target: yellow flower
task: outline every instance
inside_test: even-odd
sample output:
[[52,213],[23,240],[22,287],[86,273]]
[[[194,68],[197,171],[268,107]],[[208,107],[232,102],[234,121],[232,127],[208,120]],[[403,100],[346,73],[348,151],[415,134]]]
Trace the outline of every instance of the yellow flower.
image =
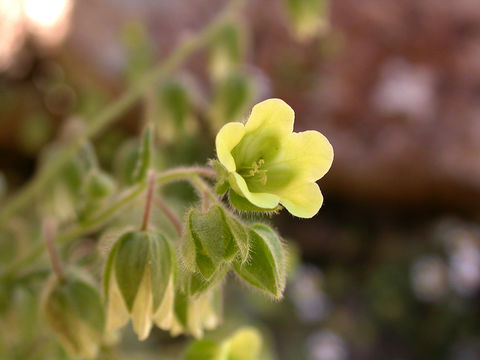
[[321,133],[311,130],[298,133],[293,132],[294,112],[290,106],[280,99],[269,99],[254,106],[250,116],[245,124],[237,122],[228,123],[221,128],[216,138],[216,147],[218,159],[228,174],[228,182],[231,188],[230,195],[236,196],[246,199],[255,206],[262,209],[275,209],[280,203],[295,217],[310,218],[317,213],[323,202],[323,197],[316,181],[325,175],[330,168],[333,160],[333,150],[331,144]]

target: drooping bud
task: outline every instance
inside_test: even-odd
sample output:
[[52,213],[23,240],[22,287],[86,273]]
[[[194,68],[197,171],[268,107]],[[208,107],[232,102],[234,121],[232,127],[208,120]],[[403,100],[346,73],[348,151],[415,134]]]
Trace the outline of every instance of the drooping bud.
[[193,208],[187,215],[187,225],[182,245],[182,253],[183,261],[187,269],[194,273],[198,273],[202,277],[204,281],[209,281],[217,275],[222,274],[221,267],[226,263],[232,262],[234,258],[239,257],[241,263],[245,262],[248,256],[248,238],[247,233],[242,224],[234,218],[226,214],[224,210],[219,206],[214,205],[205,213]]
[[68,273],[64,279],[60,280],[56,277],[52,277],[48,282],[43,296],[42,307],[46,319],[51,327],[58,336],[62,344],[71,355],[86,358],[94,358],[98,355],[99,346],[103,338],[104,326],[105,325],[103,308],[99,292],[91,282],[82,276],[72,273]]
[[170,331],[173,337],[181,334],[189,334],[197,338],[201,338],[205,330],[210,330],[215,328],[221,323],[223,305],[222,290],[221,286],[216,286],[203,293],[196,297],[190,297],[185,293],[181,291],[177,291],[175,298],[174,313],[174,317]]
[[255,224],[250,227],[249,232],[250,250],[249,261],[242,263],[236,260],[233,264],[234,269],[241,279],[256,288],[278,299],[282,297],[286,279],[286,272],[285,253],[280,239],[276,233],[269,227],[263,224]]
[[108,258],[105,270],[104,279],[105,292],[107,301],[107,330],[112,331],[125,325],[131,318],[134,330],[137,334],[139,339],[143,340],[147,338],[154,322],[163,329],[171,323],[176,262],[174,253],[167,239],[159,233],[147,231],[126,232],[120,237],[112,249]]

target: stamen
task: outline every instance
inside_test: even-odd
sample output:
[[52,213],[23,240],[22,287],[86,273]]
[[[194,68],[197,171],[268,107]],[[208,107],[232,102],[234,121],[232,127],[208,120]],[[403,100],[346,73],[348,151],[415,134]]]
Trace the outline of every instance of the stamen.
[[264,158],[261,158],[257,161],[252,163],[251,167],[245,168],[239,173],[243,173],[242,175],[246,178],[258,176],[255,180],[260,182],[262,185],[266,185],[267,181],[267,171],[269,170],[263,169],[260,168],[265,164]]

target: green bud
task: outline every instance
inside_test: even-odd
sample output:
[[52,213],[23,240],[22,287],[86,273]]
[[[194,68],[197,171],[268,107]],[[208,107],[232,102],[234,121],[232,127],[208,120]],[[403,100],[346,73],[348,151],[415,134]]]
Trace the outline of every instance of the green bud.
[[100,343],[102,340],[104,328],[104,315],[102,303],[97,289],[88,281],[77,275],[67,273],[67,277],[61,281],[54,277],[51,278],[47,284],[43,297],[42,306],[46,319],[68,352],[74,356],[89,358],[95,358],[98,352]]
[[130,186],[134,184],[134,174],[138,158],[139,158],[139,151],[140,145],[138,139],[129,139],[123,143],[115,156],[113,165],[114,167],[114,172],[115,176],[123,185]]
[[133,175],[133,182],[139,182],[145,180],[147,173],[151,166],[153,162],[153,133],[152,126],[150,125],[145,128],[141,140],[140,150]]
[[299,40],[308,40],[318,34],[324,32],[328,29],[329,25],[327,17],[329,9],[329,0],[286,0],[287,6],[288,14],[294,26],[295,34]]
[[102,171],[97,168],[92,168],[87,175],[86,180],[85,178],[84,192],[87,198],[93,200],[99,200],[103,199],[112,194],[115,189],[115,184],[113,180],[109,175]]
[[221,265],[226,262],[230,262],[239,254],[242,263],[248,258],[248,237],[246,231],[239,221],[229,215],[219,206],[215,205],[210,208],[205,214],[196,209],[192,209],[187,215],[187,228],[184,236],[181,250],[183,261],[187,268],[194,273],[198,271],[205,280],[211,280]]
[[180,81],[172,79],[163,85],[161,92],[161,99],[164,109],[172,120],[176,128],[182,130],[184,127],[188,117],[191,115],[191,106],[187,86]]
[[263,224],[256,224],[251,226],[249,232],[250,250],[249,261],[242,263],[238,260],[233,263],[234,269],[241,279],[245,281],[249,284],[276,298],[281,298],[285,285],[286,271],[285,256],[281,241],[277,234],[270,228]]
[[108,305],[107,320],[107,330],[111,331],[124,326],[132,318],[133,328],[141,341],[147,338],[154,322],[161,327],[167,327],[169,323],[172,309],[175,272],[175,255],[167,239],[162,234],[146,231],[131,231],[121,236],[112,249],[108,258],[105,269],[104,278],[105,293]]
[[239,23],[227,23],[217,31],[217,32],[213,37],[210,44],[209,65],[210,74],[214,80],[219,80],[223,78],[233,71],[237,69],[243,58],[245,50],[245,30]]
[[213,102],[212,115],[215,122],[219,127],[227,122],[240,121],[242,118],[253,97],[254,88],[252,80],[249,75],[239,72],[234,72],[222,79],[217,85]]

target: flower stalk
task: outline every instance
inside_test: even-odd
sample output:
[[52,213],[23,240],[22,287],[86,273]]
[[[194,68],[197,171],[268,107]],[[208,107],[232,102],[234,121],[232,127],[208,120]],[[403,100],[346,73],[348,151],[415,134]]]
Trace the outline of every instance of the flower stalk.
[[56,227],[55,221],[51,218],[44,219],[43,228],[43,232],[46,246],[49,256],[51,262],[52,268],[57,277],[60,282],[64,281],[65,275],[54,243],[55,239]]
[[176,231],[179,236],[182,236],[183,232],[183,228],[182,223],[180,220],[173,211],[165,202],[160,199],[156,198],[154,201],[155,205],[160,208],[165,215],[170,221],[174,227]]
[[144,216],[143,219],[141,229],[143,231],[147,230],[149,222],[150,217],[153,198],[154,197],[155,183],[156,175],[154,171],[151,171],[148,176],[148,185],[146,199]]

